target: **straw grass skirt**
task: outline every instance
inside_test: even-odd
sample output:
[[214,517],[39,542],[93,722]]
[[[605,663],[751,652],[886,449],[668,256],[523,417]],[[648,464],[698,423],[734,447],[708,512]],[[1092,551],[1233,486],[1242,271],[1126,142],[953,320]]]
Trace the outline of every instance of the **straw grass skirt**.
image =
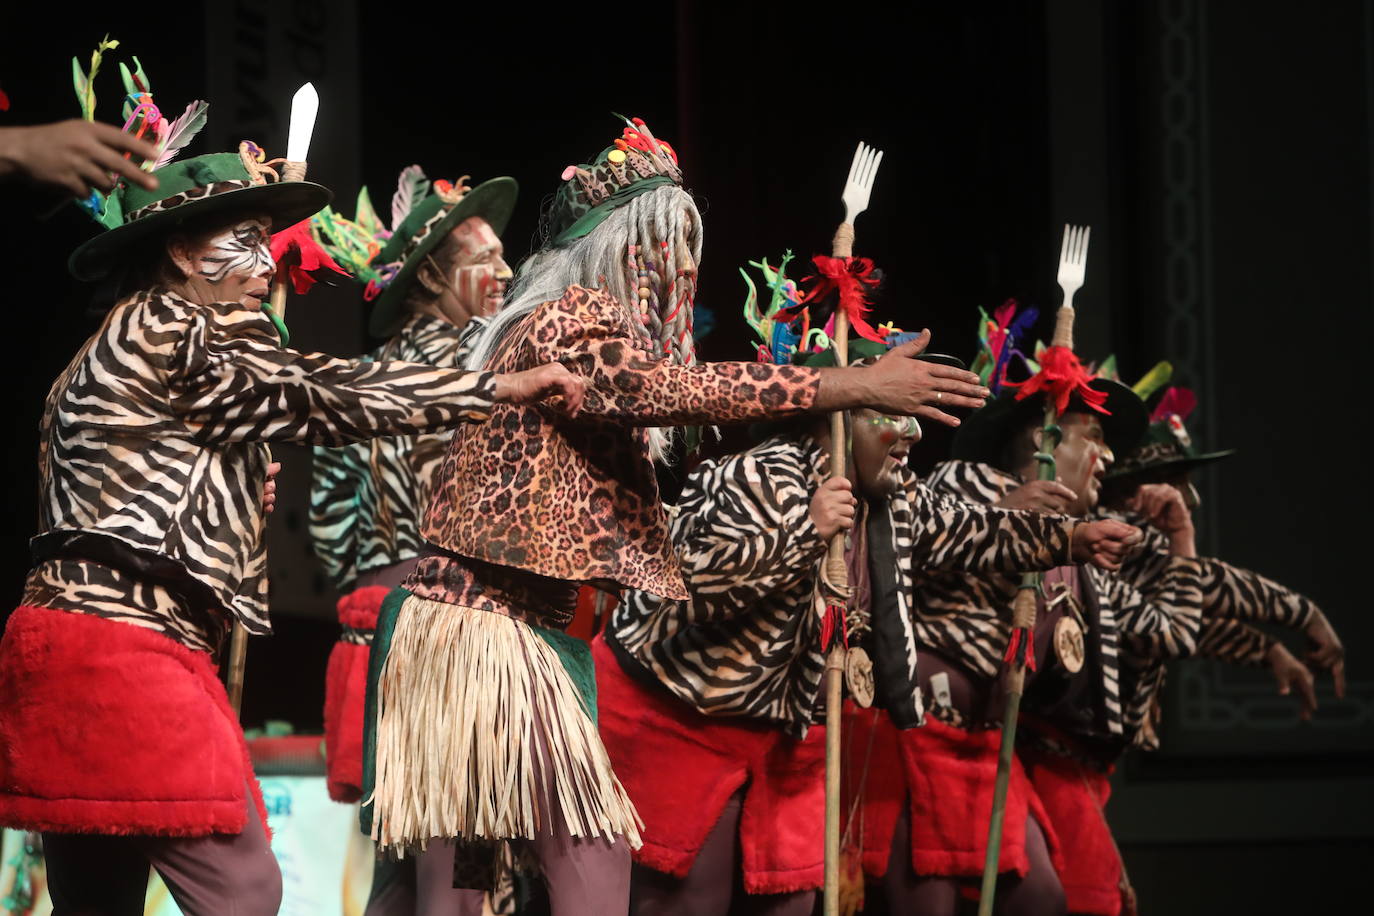
[[565,656],[585,656],[585,672],[592,671],[587,645],[561,633],[539,629],[501,614],[423,599],[398,588],[389,598],[379,620],[373,663],[375,708],[368,709],[370,738],[375,741],[373,784],[363,803],[371,815],[370,833],[380,849],[401,855],[439,837],[481,842],[534,836],[557,828],[549,812],[557,812],[573,837],[624,837],[633,849],[639,846],[640,819],[614,772],[593,721],[594,698],[586,699],[565,666]]

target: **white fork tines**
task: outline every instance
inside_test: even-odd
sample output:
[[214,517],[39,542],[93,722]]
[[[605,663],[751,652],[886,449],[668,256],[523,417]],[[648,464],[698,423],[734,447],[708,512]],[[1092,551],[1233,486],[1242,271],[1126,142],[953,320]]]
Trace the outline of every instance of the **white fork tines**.
[[1089,240],[1090,227],[1077,227],[1066,224],[1062,243],[1057,280],[1064,294],[1063,307],[1071,307],[1074,293],[1084,285],[1086,258]]
[[857,216],[866,210],[869,202],[874,179],[884,153],[868,146],[861,141],[856,150],[842,196],[846,211],[845,222],[852,225]]

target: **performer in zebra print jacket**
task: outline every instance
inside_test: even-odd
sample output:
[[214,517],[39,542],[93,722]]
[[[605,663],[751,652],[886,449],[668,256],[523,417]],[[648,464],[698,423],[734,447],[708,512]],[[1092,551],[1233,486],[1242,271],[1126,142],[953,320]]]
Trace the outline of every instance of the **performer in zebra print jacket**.
[[[469,189],[463,182],[428,181],[417,165],[402,170],[392,208],[394,231],[388,232],[374,213],[366,188],[360,194],[356,218],[348,221],[329,208],[313,217],[330,253],[366,285],[364,297],[374,299],[368,325],[374,334],[391,338],[369,355],[374,361],[399,360],[455,370],[464,367],[474,337],[501,305],[511,274],[500,238],[515,204],[517,187],[512,178],[495,178]],[[341,595],[337,608],[342,634],[330,654],[326,677],[324,725],[328,792],[338,802],[356,802],[362,797],[364,700],[370,649],[382,600],[412,571],[424,548],[419,522],[452,433],[447,431],[369,440],[340,448],[316,447],[309,530],[316,555]],[[407,914],[440,905],[459,913],[466,906],[481,910],[481,892],[453,888],[454,848],[440,841],[416,857],[399,860],[383,857],[375,864],[368,912]],[[513,885],[507,872],[490,909],[495,914],[513,912]]]
[[[1128,908],[1133,895],[1104,810],[1111,791],[1107,775],[1128,746],[1151,750],[1159,746],[1160,701],[1170,655],[1134,652],[1129,646],[1123,654],[1122,697],[1125,729],[1119,742],[1082,746],[1065,737],[1028,729],[1020,753],[1029,776],[1064,849],[1063,883],[1069,912],[1114,916]],[[1214,558],[1199,558],[1203,621],[1194,655],[1253,666],[1269,665],[1284,692],[1297,688],[1303,719],[1316,710],[1312,674],[1279,641],[1250,624],[1259,623],[1297,629],[1307,634],[1315,647],[1308,660],[1332,670],[1338,695],[1343,691],[1342,643],[1314,601],[1264,577]],[[1188,474],[1195,468],[1233,454],[1229,451],[1200,454],[1194,447],[1183,422],[1187,411],[1175,412],[1170,405],[1194,402],[1190,392],[1173,388],[1163,393],[1145,438],[1108,475],[1096,516],[1117,519],[1141,526],[1146,540],[1123,564],[1119,576],[1143,589],[1163,574],[1170,561],[1170,529],[1191,528],[1190,513],[1200,502]],[[952,476],[971,476],[972,469],[951,467]]]
[[[856,598],[849,614],[848,639],[874,652],[878,692],[902,726],[917,726],[921,717],[910,603],[912,584],[928,569],[988,572],[1052,567],[1109,549],[1120,555],[1134,530],[974,505],[934,494],[906,467],[909,450],[921,437],[916,419],[863,410],[851,413],[852,481],[825,482],[831,445],[828,423],[807,423],[732,457],[694,468],[684,487],[672,528],[690,597],[679,601],[643,591],[630,591],[594,647],[600,690],[601,731],[613,761],[645,821],[632,913],[728,912],[736,851],[742,852],[743,886],[750,895],[768,895],[767,911],[809,913],[823,878],[824,744],[820,685],[825,661],[814,603],[825,546],[837,527],[852,530],[848,554]],[[882,346],[857,340],[850,353],[881,353]],[[825,504],[838,496],[842,504],[828,512]]]
[[353,361],[284,349],[263,305],[274,268],[267,232],[308,216],[329,200],[326,189],[302,182],[266,180],[271,171],[246,143],[240,153],[200,156],[159,169],[156,193],[125,186],[113,200],[125,222],[81,246],[71,260],[78,277],[103,276],[123,267],[125,293],[56,381],[47,399],[39,458],[41,513],[23,605],[9,619],[0,652],[0,824],[44,831],[51,891],[59,909],[106,911],[111,901],[141,901],[149,862],[159,870],[186,913],[275,913],[281,880],[266,841],[265,817],[240,730],[215,671],[215,653],[234,619],[253,633],[270,632],[262,532],[268,441],[337,444],[383,435],[425,433],[488,417],[496,403],[560,394],[575,411],[583,386],[560,366],[514,377],[386,361]]
[[[998,680],[1011,635],[1010,609],[1020,581],[1016,577],[931,574],[918,582],[914,599],[917,633],[923,648],[921,686],[929,717],[926,728],[897,734],[895,745],[883,727],[874,728],[875,748],[868,774],[864,855],[867,872],[884,876],[889,898],[937,912],[954,912],[960,883],[981,874],[985,851],[987,814],[997,762],[1002,695]],[[1197,565],[1182,543],[1160,579],[1143,593],[1108,571],[1079,565],[1058,568],[1047,574],[1033,644],[1035,665],[1029,670],[1022,715],[1046,719],[1089,740],[1112,740],[1124,731],[1119,684],[1121,643],[1177,654],[1192,650],[1197,638],[1200,594]],[[1018,401],[1008,392],[968,419],[955,438],[954,456],[986,462],[956,466],[977,472],[960,476],[944,465],[931,478],[932,489],[979,504],[1009,505],[1003,497],[1035,476],[1040,400]],[[1028,489],[1065,496],[1069,514],[1083,518],[1093,506],[1114,448],[1128,448],[1145,426],[1144,406],[1127,387],[1096,379],[1091,386],[1106,396],[1107,415],[1098,414],[1075,395],[1058,421],[1065,434],[1054,455],[1061,483],[1034,481]],[[998,894],[998,905],[1026,912],[1054,913],[1064,898],[1053,861],[1058,843],[1022,767],[1013,766],[999,871],[1013,873]],[[906,785],[882,777],[899,760]]]

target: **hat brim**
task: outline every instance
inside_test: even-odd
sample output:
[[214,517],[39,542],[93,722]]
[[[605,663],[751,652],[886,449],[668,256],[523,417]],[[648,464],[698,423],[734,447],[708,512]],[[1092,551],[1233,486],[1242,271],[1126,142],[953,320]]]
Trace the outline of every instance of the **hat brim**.
[[[951,458],[998,465],[1008,437],[1027,425],[1044,410],[1044,399],[1038,395],[1019,400],[1010,391],[969,415],[956,432],[951,448]],[[1090,412],[1101,422],[1106,443],[1113,452],[1122,453],[1140,441],[1148,425],[1148,413],[1141,399],[1125,385],[1105,379],[1092,379],[1089,386],[1108,395],[1104,407],[1109,413]],[[1080,403],[1076,409],[1084,409]]]
[[454,228],[470,217],[476,216],[484,218],[498,237],[504,232],[514,208],[518,192],[518,183],[511,177],[498,177],[484,182],[465,194],[448,213],[420,242],[376,300],[369,318],[369,333],[378,338],[389,337],[396,331],[404,315],[402,307],[407,293],[421,262]]
[[1149,473],[1183,473],[1215,462],[1234,455],[1237,450],[1228,449],[1220,451],[1150,463],[1121,470],[1113,470],[1106,475],[1107,479],[1115,480],[1128,478]]
[[92,281],[106,278],[130,246],[147,239],[171,233],[188,220],[221,213],[263,213],[271,218],[274,230],[284,229],[314,215],[332,200],[333,194],[322,185],[303,181],[291,181],[246,187],[189,201],[173,208],[156,212],[104,232],[88,240],[73,251],[68,262],[69,272],[79,280]]

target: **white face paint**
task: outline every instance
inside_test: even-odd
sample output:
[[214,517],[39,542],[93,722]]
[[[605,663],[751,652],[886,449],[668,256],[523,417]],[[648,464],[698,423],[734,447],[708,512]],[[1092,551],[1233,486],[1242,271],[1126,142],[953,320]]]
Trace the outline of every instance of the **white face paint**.
[[186,274],[183,292],[189,298],[202,304],[237,301],[249,306],[258,306],[266,299],[275,266],[269,247],[270,221],[265,217],[249,217],[199,234],[186,240],[184,251],[187,263],[180,264]]

